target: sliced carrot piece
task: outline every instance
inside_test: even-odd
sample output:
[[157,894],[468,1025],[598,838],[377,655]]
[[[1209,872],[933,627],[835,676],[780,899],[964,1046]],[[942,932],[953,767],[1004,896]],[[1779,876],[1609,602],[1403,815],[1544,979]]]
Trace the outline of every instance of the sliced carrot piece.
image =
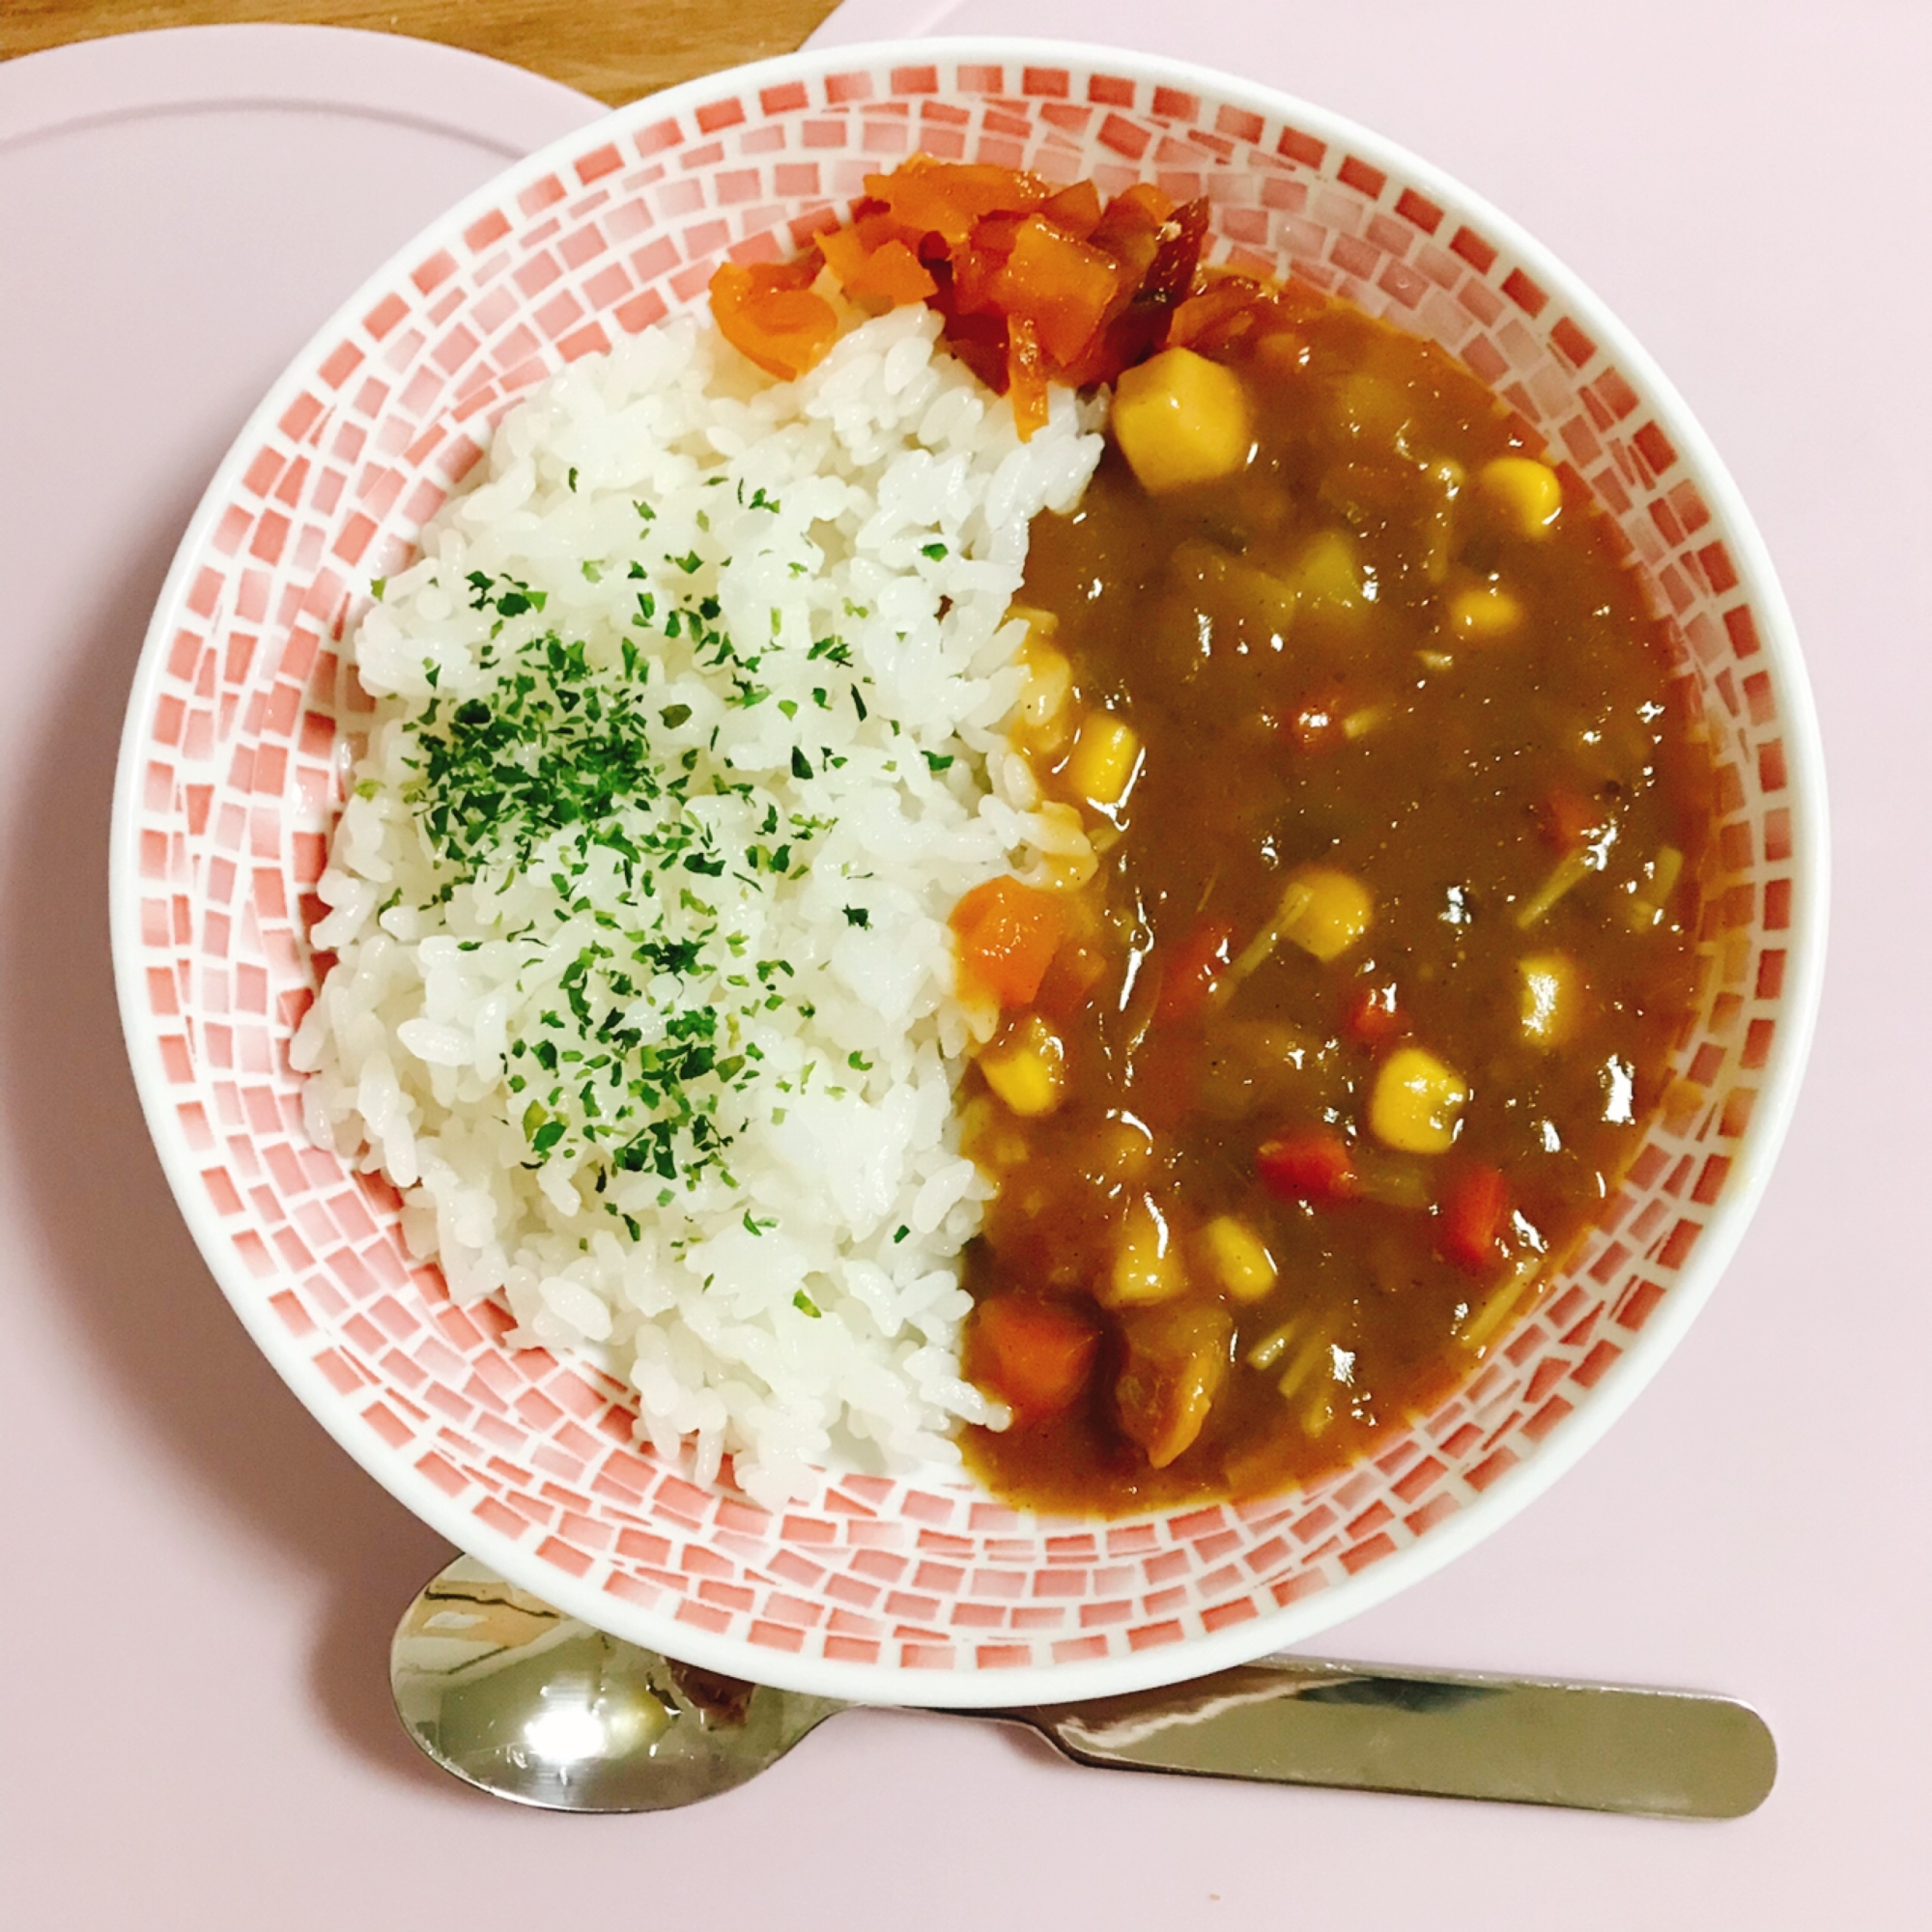
[[968,1354],[975,1380],[1009,1405],[1021,1424],[1041,1420],[1066,1409],[1085,1390],[1100,1339],[1097,1329],[1074,1312],[1044,1302],[1007,1293],[979,1304],[969,1333]]
[[1051,895],[1003,875],[966,893],[950,916],[961,968],[969,980],[1007,1007],[1022,1007],[1034,1002],[1064,934],[1064,917],[1058,900]]

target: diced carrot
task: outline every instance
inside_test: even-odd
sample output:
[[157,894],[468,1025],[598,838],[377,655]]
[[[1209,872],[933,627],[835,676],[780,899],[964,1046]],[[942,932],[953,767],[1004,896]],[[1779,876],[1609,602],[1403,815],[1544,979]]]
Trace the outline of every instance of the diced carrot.
[[1040,206],[1039,213],[1062,231],[1084,242],[1099,223],[1103,210],[1098,188],[1091,179],[1084,179],[1051,196]]
[[988,291],[996,303],[1011,316],[1032,322],[1044,352],[1061,365],[1076,360],[1094,335],[1122,288],[1122,267],[1105,253],[1065,233],[1036,214],[1019,225],[1009,253]]
[[1345,1021],[1345,1029],[1354,1040],[1375,1047],[1407,1030],[1407,1021],[1398,1003],[1396,984],[1392,982],[1362,987],[1350,1003]]
[[955,936],[961,968],[969,980],[1007,1007],[1023,1007],[1035,1000],[1064,933],[1064,917],[1056,896],[1003,875],[969,891],[954,907],[950,923]]
[[1021,440],[1025,441],[1047,421],[1049,411],[1048,381],[1036,328],[1031,319],[1019,314],[1008,318],[1008,387],[1011,398],[1015,424]]
[[1199,923],[1177,947],[1162,972],[1154,1012],[1156,1023],[1181,1023],[1196,1016],[1208,1005],[1231,957],[1234,927],[1227,921],[1213,920]]
[[1340,1132],[1320,1127],[1276,1137],[1263,1144],[1256,1154],[1256,1176],[1264,1189],[1282,1199],[1336,1203],[1355,1197],[1359,1184],[1349,1147]]
[[1510,1193],[1503,1174],[1494,1167],[1476,1163],[1456,1172],[1438,1207],[1437,1247],[1443,1258],[1470,1273],[1489,1274],[1501,1262],[1501,1236],[1511,1215]]
[[1100,1340],[1098,1330],[1071,1310],[1015,1294],[1001,1294],[978,1305],[969,1333],[968,1359],[976,1380],[1012,1407],[1021,1425],[1041,1420],[1065,1410],[1085,1389]]
[[[812,368],[832,346],[839,327],[832,304],[798,282],[798,265],[758,265],[749,268],[727,262],[718,268],[709,286],[712,308],[722,334],[758,367],[779,380],[792,380]],[[810,257],[811,278],[816,274],[816,257]]]

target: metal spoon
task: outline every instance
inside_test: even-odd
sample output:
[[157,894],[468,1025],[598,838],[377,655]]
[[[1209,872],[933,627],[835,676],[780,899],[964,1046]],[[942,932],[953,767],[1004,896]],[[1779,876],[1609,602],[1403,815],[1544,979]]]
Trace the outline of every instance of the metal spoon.
[[[1730,1699],[1696,1693],[1379,1668],[1286,1655],[1174,1687],[1077,1705],[965,1713],[1030,1726],[1077,1763],[1288,1783],[1498,1800],[1665,1816],[1732,1817],[1756,1808],[1776,1777],[1776,1746],[1757,1714]],[[474,1560],[459,1556],[435,1577],[404,1613],[391,1647],[391,1684],[399,1715],[417,1745],[440,1766],[487,1793],[545,1808],[592,1812],[673,1809],[752,1779],[845,1704],[704,1672],[609,1636],[504,1582]]]

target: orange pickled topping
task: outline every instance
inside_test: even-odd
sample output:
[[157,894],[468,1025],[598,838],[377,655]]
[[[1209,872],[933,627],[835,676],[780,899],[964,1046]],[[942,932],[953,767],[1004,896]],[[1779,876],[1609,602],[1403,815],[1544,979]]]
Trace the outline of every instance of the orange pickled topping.
[[1064,935],[1064,916],[1055,895],[1003,875],[969,891],[956,904],[950,919],[963,977],[1006,1007],[1022,1007],[1034,1002]]
[[802,267],[810,267],[815,279],[816,257],[802,264],[743,266],[727,262],[720,265],[709,285],[713,314],[724,336],[760,369],[780,380],[793,380],[814,367],[832,346],[838,333],[838,316],[830,303],[798,281]]
[[859,272],[845,286],[854,298],[881,300],[894,307],[923,301],[937,292],[937,280],[901,240],[887,240],[868,256]]
[[1064,232],[1083,241],[1090,237],[1101,218],[1103,206],[1097,186],[1093,181],[1084,179],[1055,194],[1039,206],[1039,213]]
[[1272,323],[1274,306],[1271,292],[1255,281],[1230,276],[1182,300],[1174,311],[1168,338],[1169,346],[1188,347],[1205,354],[1223,348]]
[[1022,442],[1046,424],[1049,412],[1048,380],[1035,325],[1030,318],[1014,314],[1008,319],[1008,390],[1011,400],[1016,428]]
[[903,240],[892,236],[870,243],[856,226],[833,231],[816,238],[827,266],[851,298],[894,307],[923,301],[937,292],[937,281]]
[[849,290],[854,277],[861,272],[868,256],[879,243],[867,238],[856,222],[852,225],[822,233],[814,239],[826,265],[841,285]]
[[996,303],[1013,317],[1031,321],[1042,349],[1060,365],[1070,364],[1080,356],[1124,288],[1122,266],[1105,253],[1066,234],[1037,213],[1019,225],[1011,249],[990,288]]
[[1028,212],[1053,196],[1051,185],[1031,173],[980,163],[963,164],[935,162],[918,155],[891,174],[867,176],[865,185],[868,196],[884,203],[899,226],[918,234],[936,233],[953,249],[965,244],[980,217],[998,212]]

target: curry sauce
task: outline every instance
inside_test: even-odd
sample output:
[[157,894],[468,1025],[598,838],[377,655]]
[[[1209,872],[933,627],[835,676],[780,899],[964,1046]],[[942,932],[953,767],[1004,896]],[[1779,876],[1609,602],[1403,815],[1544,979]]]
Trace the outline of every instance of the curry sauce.
[[[1604,1207],[1658,1107],[1695,992],[1698,877],[1710,825],[1710,763],[1698,708],[1607,523],[1460,364],[1337,300],[1250,286],[1221,323],[1122,378],[1106,457],[1075,514],[1036,520],[1027,575],[1031,680],[1014,738],[1043,797],[1078,813],[1098,863],[1085,880],[1057,879],[1054,909],[967,1084],[965,1148],[999,1183],[968,1263],[967,1373],[1014,1409],[1010,1429],[969,1432],[968,1462],[999,1494],[1035,1507],[1109,1512],[1283,1488],[1361,1457],[1473,1374]],[[975,924],[1005,916],[989,901],[955,920],[970,967]]]

